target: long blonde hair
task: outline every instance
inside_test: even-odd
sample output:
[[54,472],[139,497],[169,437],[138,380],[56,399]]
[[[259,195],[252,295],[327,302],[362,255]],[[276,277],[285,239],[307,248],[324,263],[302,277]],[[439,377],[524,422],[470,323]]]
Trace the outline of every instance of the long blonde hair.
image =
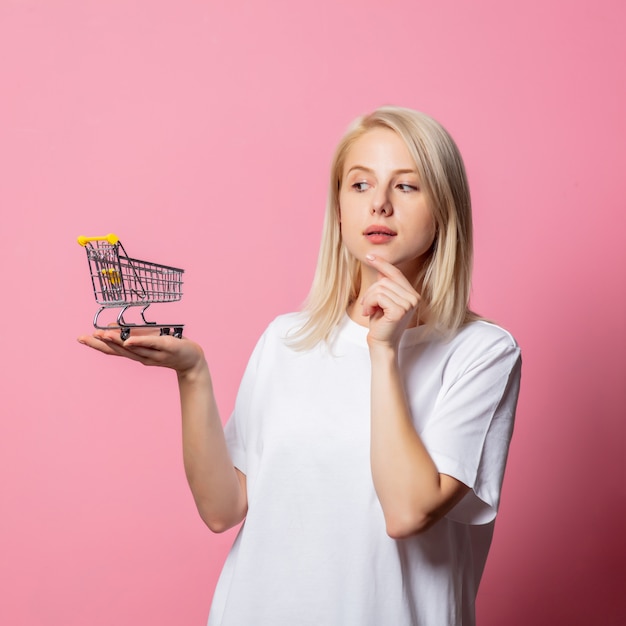
[[439,123],[423,113],[405,108],[386,106],[354,121],[336,148],[331,168],[327,205],[317,266],[311,289],[303,307],[306,318],[304,325],[291,336],[290,344],[297,349],[309,349],[321,341],[328,340],[333,330],[346,312],[347,306],[357,298],[360,285],[360,264],[342,243],[340,228],[339,198],[346,155],[356,140],[374,128],[391,129],[403,139],[415,163],[436,224],[436,237],[413,287],[421,293],[420,313],[430,327],[446,333],[453,332],[467,322],[478,317],[469,310],[473,249],[471,203],[465,168],[459,151],[453,139]]

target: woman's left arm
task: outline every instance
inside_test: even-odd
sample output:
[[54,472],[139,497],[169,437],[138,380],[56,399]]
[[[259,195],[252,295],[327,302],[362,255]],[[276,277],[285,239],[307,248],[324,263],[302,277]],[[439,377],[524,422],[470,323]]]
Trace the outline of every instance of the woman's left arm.
[[368,260],[379,271],[380,279],[367,290],[362,298],[363,314],[369,317],[370,327],[368,338],[371,362],[371,466],[374,484],[385,518],[387,533],[394,538],[401,538],[424,531],[440,519],[462,499],[470,488],[453,477],[439,472],[415,428],[412,419],[398,363],[398,347],[402,333],[416,314],[419,297],[401,271],[381,258],[373,257]]

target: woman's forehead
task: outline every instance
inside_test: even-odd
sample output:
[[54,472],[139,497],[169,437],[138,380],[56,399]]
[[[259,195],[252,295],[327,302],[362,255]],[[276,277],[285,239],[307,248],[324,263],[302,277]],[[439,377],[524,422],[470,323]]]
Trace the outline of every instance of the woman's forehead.
[[416,164],[403,138],[390,128],[376,127],[365,132],[353,141],[346,151],[343,167],[344,174],[355,168],[374,171],[380,170],[391,171],[401,170],[406,171],[417,171]]

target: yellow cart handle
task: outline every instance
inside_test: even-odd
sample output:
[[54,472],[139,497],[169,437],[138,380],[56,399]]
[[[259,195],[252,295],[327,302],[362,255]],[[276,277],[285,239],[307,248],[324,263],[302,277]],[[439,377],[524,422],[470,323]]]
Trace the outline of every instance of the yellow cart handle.
[[95,241],[102,241],[107,240],[112,246],[119,242],[119,238],[114,234],[110,233],[104,236],[98,236],[92,237],[80,236],[76,239],[80,245],[84,247],[88,242]]

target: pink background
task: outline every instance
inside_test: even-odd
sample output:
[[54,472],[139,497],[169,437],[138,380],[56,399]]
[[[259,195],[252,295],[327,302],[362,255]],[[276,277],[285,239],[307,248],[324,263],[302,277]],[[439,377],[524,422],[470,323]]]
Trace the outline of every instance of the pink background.
[[450,2],[320,0],[309,4],[284,0],[214,2],[147,0],[0,0],[0,204],[3,220],[0,256],[3,372],[0,430],[0,624],[71,626],[204,624],[214,585],[232,535],[212,536],[197,517],[182,469],[175,376],[91,353],[74,341],[89,328],[95,308],[84,251],[74,242],[77,235],[117,233],[133,256],[187,268],[184,299],[160,315],[187,322],[186,333],[204,345],[211,363],[223,418],[229,414],[244,365],[258,335],[276,314],[298,308],[308,289],[316,259],[331,152],[350,119],[381,104],[396,103],[427,111],[445,124],[457,140],[466,159],[474,200],[477,237],[474,307],[512,330],[524,349],[523,388],[499,521],[477,608],[481,626],[626,624],[624,599],[625,429],[626,210],[624,188],[626,109],[624,24],[626,13],[622,0],[505,2],[488,0]]

